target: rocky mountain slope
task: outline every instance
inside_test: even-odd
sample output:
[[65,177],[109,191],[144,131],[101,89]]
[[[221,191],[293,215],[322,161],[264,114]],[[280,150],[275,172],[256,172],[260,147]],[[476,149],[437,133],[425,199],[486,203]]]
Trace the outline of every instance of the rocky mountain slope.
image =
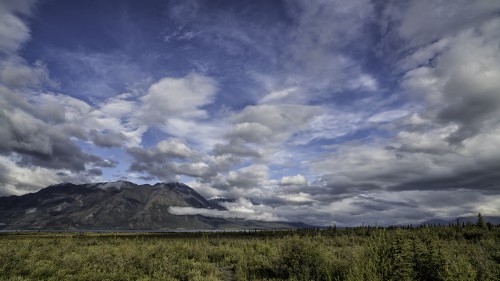
[[111,230],[116,229],[232,229],[259,228],[286,228],[300,226],[299,224],[294,224],[275,222],[268,222],[246,221],[238,219],[225,219],[193,215],[174,215],[169,212],[170,206],[203,208],[225,210],[216,202],[207,200],[190,187],[181,183],[160,183],[153,185],[139,185],[124,181],[118,182],[76,185],[68,183],[50,186],[35,193],[18,196],[0,197],[0,229],[57,229],[61,230],[74,229],[94,230],[103,229]]

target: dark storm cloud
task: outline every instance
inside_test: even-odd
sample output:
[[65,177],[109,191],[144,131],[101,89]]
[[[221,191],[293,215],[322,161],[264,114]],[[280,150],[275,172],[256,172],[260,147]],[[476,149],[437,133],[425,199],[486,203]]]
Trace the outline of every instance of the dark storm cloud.
[[500,164],[476,167],[467,170],[457,171],[453,174],[449,175],[444,175],[433,177],[427,177],[411,181],[388,187],[391,190],[425,190],[468,189],[483,192],[491,192],[499,194],[500,192]]

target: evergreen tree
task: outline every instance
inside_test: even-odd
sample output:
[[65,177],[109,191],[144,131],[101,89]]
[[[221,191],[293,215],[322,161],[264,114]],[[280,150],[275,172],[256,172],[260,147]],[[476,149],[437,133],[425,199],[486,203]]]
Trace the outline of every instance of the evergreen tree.
[[483,229],[487,227],[486,226],[484,219],[481,214],[482,213],[478,213],[477,220],[477,224],[476,224],[479,228]]
[[391,265],[391,269],[390,276],[389,280],[414,280],[415,274],[413,267],[413,253],[410,241],[403,233],[398,230],[390,248],[389,255]]

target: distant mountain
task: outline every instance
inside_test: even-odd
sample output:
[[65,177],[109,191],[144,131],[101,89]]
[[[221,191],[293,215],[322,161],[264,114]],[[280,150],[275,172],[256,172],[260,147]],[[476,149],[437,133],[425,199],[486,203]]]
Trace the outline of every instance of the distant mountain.
[[[477,216],[470,216],[466,217],[460,217],[453,219],[434,219],[423,222],[422,224],[433,225],[443,225],[456,224],[458,219],[460,224],[465,223],[470,223],[475,224],[477,221]],[[490,223],[494,225],[499,225],[500,223],[500,217],[492,216],[483,216],[485,223]]]
[[[494,225],[499,225],[500,223],[500,217],[492,216],[483,216],[485,223],[489,223],[488,222]],[[468,217],[459,217],[458,219],[460,223],[465,222],[465,223],[469,222],[475,224],[477,221],[477,216],[472,216]],[[451,223],[456,223],[456,220],[455,220]]]
[[283,222],[271,222],[249,221],[238,219],[226,219],[193,215],[174,215],[169,212],[170,207],[185,207],[204,208],[216,210],[226,210],[218,203],[230,200],[207,200],[187,185],[180,183],[160,183],[153,185],[139,185],[124,181],[77,185],[68,183],[50,186],[35,193],[18,196],[0,197],[0,229],[52,229],[56,230],[79,229],[90,230],[163,229],[258,229],[304,227],[308,225]]

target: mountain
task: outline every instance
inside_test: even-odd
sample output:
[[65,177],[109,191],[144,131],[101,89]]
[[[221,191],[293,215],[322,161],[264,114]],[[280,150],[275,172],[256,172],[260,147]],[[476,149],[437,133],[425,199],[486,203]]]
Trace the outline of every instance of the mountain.
[[[422,224],[431,225],[445,225],[456,224],[458,219],[459,224],[466,223],[470,223],[475,224],[477,221],[477,216],[469,216],[465,217],[459,217],[455,219],[434,219],[423,222]],[[483,216],[485,223],[490,223],[494,225],[500,225],[500,217],[494,216]]]
[[78,229],[91,230],[162,229],[255,229],[304,227],[305,225],[282,222],[270,222],[248,221],[237,219],[226,219],[193,215],[174,215],[169,212],[169,208],[173,206],[180,207],[206,208],[216,210],[226,210],[215,200],[209,201],[185,184],[179,183],[160,183],[153,185],[139,185],[124,181],[78,185],[67,183],[50,186],[37,192],[19,196],[0,197],[0,229],[50,229],[57,230]]
[[[487,223],[489,222],[490,223],[494,225],[500,225],[500,217],[494,216],[483,216],[484,222]],[[476,224],[478,219],[477,216],[470,216],[466,217],[459,217],[458,219],[460,223],[471,223]],[[450,222],[452,223],[456,223],[456,219],[455,221]]]

